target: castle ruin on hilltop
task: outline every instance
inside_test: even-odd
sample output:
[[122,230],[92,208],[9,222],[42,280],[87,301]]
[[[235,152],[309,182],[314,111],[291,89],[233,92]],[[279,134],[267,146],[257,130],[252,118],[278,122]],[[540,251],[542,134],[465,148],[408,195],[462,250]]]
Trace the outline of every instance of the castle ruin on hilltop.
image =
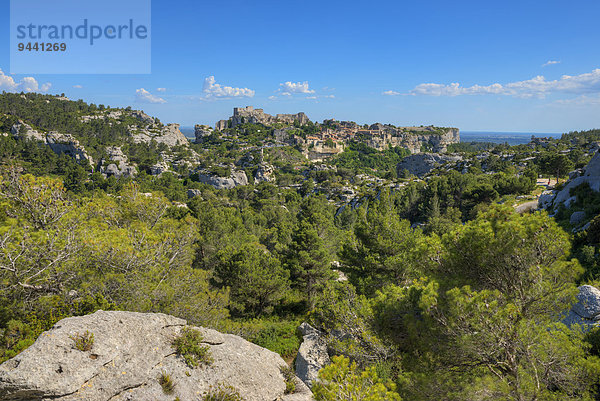
[[273,116],[264,112],[263,108],[257,109],[251,106],[241,108],[237,107],[233,109],[233,116],[226,120],[220,120],[215,125],[215,129],[219,131],[228,128],[233,128],[238,125],[246,123],[269,125],[279,122],[290,124],[297,122],[302,126],[310,121],[304,112],[300,112],[296,114],[278,114]]

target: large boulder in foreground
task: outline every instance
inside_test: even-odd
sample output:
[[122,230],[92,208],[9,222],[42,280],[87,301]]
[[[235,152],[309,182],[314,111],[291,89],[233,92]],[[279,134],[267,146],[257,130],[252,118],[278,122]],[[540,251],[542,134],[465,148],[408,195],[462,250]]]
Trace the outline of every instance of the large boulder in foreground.
[[567,314],[563,321],[563,323],[569,326],[576,324],[582,325],[584,329],[590,329],[599,325],[600,321],[600,290],[590,285],[584,285],[579,287],[579,293],[577,296],[577,303],[575,303]]
[[[204,328],[197,328],[203,334],[203,343],[209,347],[213,360],[212,364],[191,368],[186,363],[174,350],[172,343],[186,325],[185,320],[162,314],[99,311],[88,316],[67,318],[60,321],[50,330],[42,334],[33,345],[14,358],[0,365],[0,400],[81,400],[85,401],[108,400],[173,400],[177,397],[182,400],[200,400],[209,387],[221,383],[234,387],[246,401],[301,400],[312,399],[309,391],[298,380],[298,386],[304,394],[284,395],[285,383],[279,367],[286,365],[279,355],[249,342],[239,337]],[[72,337],[88,331],[94,334],[93,347],[88,352],[75,349]],[[158,379],[164,373],[170,376],[175,385],[172,394],[165,394]]]

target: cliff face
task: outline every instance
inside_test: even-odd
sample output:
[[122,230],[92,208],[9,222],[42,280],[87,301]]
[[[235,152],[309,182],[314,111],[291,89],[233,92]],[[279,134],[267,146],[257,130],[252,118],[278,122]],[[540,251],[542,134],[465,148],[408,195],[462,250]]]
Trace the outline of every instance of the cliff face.
[[370,146],[379,150],[383,150],[389,146],[398,146],[408,148],[412,154],[421,152],[423,146],[436,153],[446,153],[448,145],[460,142],[460,134],[458,128],[446,128],[443,133],[435,132],[429,132],[425,130],[418,133],[411,132],[407,133],[399,132],[388,132],[384,131],[384,134],[376,136],[371,136],[367,143]]
[[60,133],[55,131],[43,132],[35,130],[29,125],[21,121],[11,128],[11,132],[15,137],[28,140],[39,141],[48,146],[57,154],[66,154],[74,158],[79,161],[86,160],[92,167],[94,164],[92,157],[87,154],[85,148],[80,144],[78,140],[71,135]]

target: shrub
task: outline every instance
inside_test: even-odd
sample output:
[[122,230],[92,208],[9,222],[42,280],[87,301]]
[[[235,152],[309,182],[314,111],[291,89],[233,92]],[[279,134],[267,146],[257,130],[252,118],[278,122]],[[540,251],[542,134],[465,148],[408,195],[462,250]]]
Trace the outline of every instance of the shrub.
[[292,367],[284,366],[280,366],[280,370],[284,378],[284,379],[286,385],[285,394],[287,394],[294,393],[296,389],[296,378],[295,373]]
[[174,390],[175,384],[173,380],[170,375],[164,372],[162,372],[158,379],[158,381],[162,388],[164,393],[167,394],[172,394]]
[[208,391],[208,392],[203,395],[202,401],[245,401],[244,398],[240,395],[238,390],[231,386],[220,383],[215,387],[211,386]]
[[73,336],[69,336],[74,342],[74,348],[84,352],[90,351],[92,349],[94,342],[94,334],[87,330],[83,334],[77,333]]
[[386,381],[379,378],[374,368],[368,368],[362,371],[358,368],[355,362],[350,363],[349,359],[343,356],[334,356],[332,364],[324,368],[319,371],[319,381],[314,384],[313,389],[314,396],[317,401],[335,401],[343,399],[369,400],[376,401],[400,401],[401,399],[398,393],[395,392],[395,384],[389,381]]
[[209,365],[213,362],[209,347],[200,343],[203,341],[203,336],[198,330],[188,327],[184,327],[180,336],[174,340],[173,345],[178,355],[183,357],[188,366],[192,368],[196,367],[201,363]]

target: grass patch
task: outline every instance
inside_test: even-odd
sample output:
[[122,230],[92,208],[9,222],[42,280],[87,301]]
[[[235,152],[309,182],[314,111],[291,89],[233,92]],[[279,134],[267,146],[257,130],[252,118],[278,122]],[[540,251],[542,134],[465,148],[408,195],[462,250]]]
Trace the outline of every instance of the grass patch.
[[215,387],[211,386],[208,391],[208,392],[203,395],[202,401],[245,401],[243,397],[240,394],[238,390],[231,386],[220,383]]
[[173,393],[175,385],[175,384],[173,380],[170,375],[164,372],[162,372],[158,379],[158,381],[161,386],[164,393],[168,395]]
[[256,334],[250,337],[250,341],[256,344],[279,354],[283,357],[293,356],[297,351],[301,342],[296,333],[298,323],[294,321],[283,321],[279,322],[269,321],[263,321]]
[[75,335],[68,337],[74,341],[73,347],[78,350],[85,352],[89,351],[92,349],[94,342],[94,334],[87,329],[83,334],[77,333]]
[[181,335],[173,341],[173,345],[178,355],[184,358],[185,362],[189,367],[194,368],[202,364],[210,365],[213,361],[209,347],[201,344],[203,340],[203,336],[198,330],[188,327],[184,327],[182,330]]

